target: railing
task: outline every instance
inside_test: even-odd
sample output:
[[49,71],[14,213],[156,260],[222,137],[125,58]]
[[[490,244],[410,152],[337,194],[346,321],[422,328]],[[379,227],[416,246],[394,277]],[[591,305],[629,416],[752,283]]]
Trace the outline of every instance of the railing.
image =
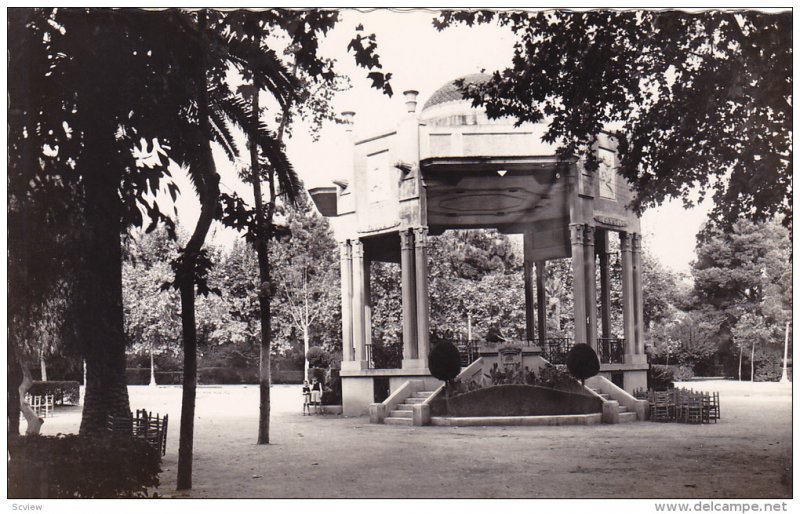
[[597,352],[600,362],[604,364],[620,364],[624,363],[624,338],[598,338],[597,343]]
[[[542,345],[539,340],[529,341],[514,341],[513,345],[520,345],[524,347],[539,346],[542,351],[542,356],[552,364],[565,364],[567,355],[574,343],[573,338],[547,338]],[[597,338],[597,353],[601,364],[624,364],[624,338]],[[479,358],[479,347],[500,347],[509,343],[491,343],[475,341],[459,341],[455,343],[460,352],[463,366],[468,365]]]
[[455,344],[458,349],[461,356],[461,363],[462,367],[467,366],[479,358],[479,341],[457,341]]
[[368,364],[367,364],[370,369],[374,368],[374,364],[372,356],[373,345],[369,343],[368,343],[366,344],[365,345],[365,359]]
[[572,338],[547,338],[541,346],[542,350],[542,356],[552,364],[565,364],[567,355],[574,342]]

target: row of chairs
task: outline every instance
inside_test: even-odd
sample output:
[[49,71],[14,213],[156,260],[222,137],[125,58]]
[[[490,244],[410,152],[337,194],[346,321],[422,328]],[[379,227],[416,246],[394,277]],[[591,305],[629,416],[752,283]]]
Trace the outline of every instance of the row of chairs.
[[720,418],[720,405],[718,392],[711,393],[681,388],[677,388],[665,391],[648,390],[647,397],[650,409],[650,421],[667,421],[699,424],[704,423],[717,422]]
[[132,437],[144,439],[151,446],[157,449],[162,456],[165,456],[168,426],[168,414],[162,417],[158,414],[154,414],[144,409],[139,409],[132,413],[130,418],[109,415],[107,419],[107,430],[110,432],[130,434]]
[[54,408],[54,394],[42,395],[34,395],[26,394],[25,399],[26,403],[28,403],[34,412],[36,416],[43,418],[52,417]]

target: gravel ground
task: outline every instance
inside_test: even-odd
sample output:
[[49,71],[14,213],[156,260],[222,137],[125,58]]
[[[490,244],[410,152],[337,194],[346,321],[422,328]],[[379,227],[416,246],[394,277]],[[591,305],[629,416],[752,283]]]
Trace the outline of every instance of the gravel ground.
[[[370,425],[367,418],[344,418],[340,416],[301,416],[299,386],[276,385],[272,390],[271,445],[256,445],[258,390],[255,386],[210,386],[198,388],[194,446],[193,489],[189,492],[175,492],[180,405],[179,386],[130,386],[131,406],[170,414],[168,445],[159,492],[162,496],[207,498],[578,498],[791,498],[792,494],[792,387],[775,383],[744,383],[729,381],[702,381],[679,385],[720,392],[722,418],[718,424],[694,425],[639,422],[630,424],[563,427],[412,427]],[[81,408],[62,408],[42,426],[44,434],[77,432]]]

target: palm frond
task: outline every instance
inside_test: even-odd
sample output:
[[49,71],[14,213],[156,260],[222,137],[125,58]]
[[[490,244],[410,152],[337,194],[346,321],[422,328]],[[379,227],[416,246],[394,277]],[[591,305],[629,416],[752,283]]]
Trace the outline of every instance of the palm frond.
[[223,149],[231,162],[235,162],[239,155],[238,148],[235,143],[234,138],[225,115],[218,105],[212,104],[209,110],[209,120],[212,131],[213,140],[217,142]]
[[300,86],[300,82],[284,64],[273,50],[263,48],[251,41],[245,41],[237,38],[232,35],[222,35],[214,32],[210,32],[211,47],[216,59],[230,62],[240,69],[253,73],[256,83],[266,88],[276,99],[282,107],[292,102],[295,92]]
[[278,182],[280,193],[285,195],[290,203],[295,204],[298,196],[302,188],[302,184],[288,157],[285,152],[285,148],[282,142],[277,139],[274,134],[262,126],[259,129],[257,140],[260,150],[261,158],[265,161],[264,164],[271,167],[274,172]]
[[248,102],[238,95],[222,95],[216,92],[212,96],[212,100],[227,117],[233,123],[246,131],[250,124],[251,114],[252,110]]

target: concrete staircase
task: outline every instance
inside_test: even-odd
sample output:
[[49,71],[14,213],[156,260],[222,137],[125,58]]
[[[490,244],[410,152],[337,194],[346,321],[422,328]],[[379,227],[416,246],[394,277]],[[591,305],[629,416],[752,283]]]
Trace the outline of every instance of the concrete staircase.
[[384,424],[391,425],[401,425],[412,426],[413,424],[412,411],[412,405],[422,403],[435,392],[433,391],[421,391],[412,394],[412,395],[404,400],[404,403],[398,404],[384,419]]
[[[622,405],[619,405],[619,423],[626,423],[636,421],[637,417],[635,412],[631,412],[628,408]],[[609,394],[602,393],[597,389],[593,387],[585,386],[599,396],[605,401],[611,401]]]

